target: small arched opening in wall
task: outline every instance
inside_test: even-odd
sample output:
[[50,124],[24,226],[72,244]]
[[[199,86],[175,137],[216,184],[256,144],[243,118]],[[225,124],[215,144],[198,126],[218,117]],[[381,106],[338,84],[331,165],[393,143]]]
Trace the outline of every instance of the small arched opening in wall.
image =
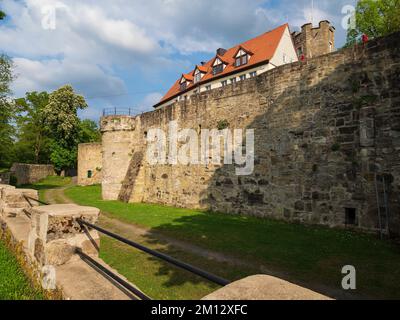
[[348,226],[357,226],[358,224],[357,214],[357,210],[354,208],[345,208],[345,225]]

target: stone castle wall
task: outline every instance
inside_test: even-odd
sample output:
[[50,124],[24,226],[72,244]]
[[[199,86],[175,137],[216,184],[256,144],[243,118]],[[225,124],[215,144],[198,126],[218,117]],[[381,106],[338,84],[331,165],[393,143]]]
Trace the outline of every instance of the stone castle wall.
[[82,186],[93,185],[102,183],[102,147],[101,143],[87,143],[78,145],[78,170],[77,183]]
[[11,169],[10,168],[11,175],[15,177],[18,185],[23,185],[35,183],[49,176],[55,175],[54,166],[52,165],[24,164],[18,163],[14,163]]
[[[392,232],[399,234],[400,140],[400,33],[372,41],[365,46],[359,46],[309,60],[283,66],[251,79],[219,89],[193,96],[190,101],[184,101],[162,109],[135,117],[117,116],[105,117],[101,119],[103,158],[103,199],[118,199],[133,202],[146,202],[183,207],[207,209],[229,213],[239,213],[305,223],[338,226],[350,223],[364,229],[375,230],[380,226],[385,227],[387,220]],[[164,165],[150,166],[145,159],[147,133],[151,127],[166,129],[171,120],[177,121],[180,128],[191,128],[196,130],[217,128],[220,121],[229,122],[229,128],[255,129],[255,170],[251,176],[236,176],[234,165]],[[381,219],[378,219],[377,190],[380,201]],[[387,196],[386,207],[383,197],[384,186]],[[385,220],[387,207],[390,218]]]

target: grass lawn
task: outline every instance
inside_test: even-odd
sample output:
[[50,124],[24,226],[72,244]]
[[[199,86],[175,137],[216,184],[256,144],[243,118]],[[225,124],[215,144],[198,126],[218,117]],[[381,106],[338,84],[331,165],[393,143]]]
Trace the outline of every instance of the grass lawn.
[[[340,291],[342,277],[341,270],[344,265],[354,265],[357,271],[357,295],[378,298],[400,298],[400,251],[398,247],[388,242],[378,240],[376,237],[349,231],[286,223],[274,220],[206,213],[199,211],[143,204],[128,204],[116,201],[101,201],[101,186],[91,186],[89,187],[71,187],[66,190],[66,195],[78,204],[97,207],[122,221],[149,228],[153,231],[212,250],[227,254],[251,262],[255,266],[264,265],[269,269],[285,275],[291,281],[329,287]],[[225,272],[224,267],[220,266],[216,273],[222,276]],[[236,275],[232,274],[230,279],[239,278],[240,272]],[[113,244],[106,243],[106,247]]]
[[14,256],[10,253],[6,247],[0,242],[0,300],[36,300],[43,299],[43,296],[38,292],[32,288],[28,280],[23,272]]

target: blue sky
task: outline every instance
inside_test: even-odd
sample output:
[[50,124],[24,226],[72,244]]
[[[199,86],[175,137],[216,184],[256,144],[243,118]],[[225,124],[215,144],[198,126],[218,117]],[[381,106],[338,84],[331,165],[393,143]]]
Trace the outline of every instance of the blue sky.
[[336,41],[339,48],[344,45],[346,33],[341,23],[347,14],[342,9],[347,5],[355,5],[356,0],[315,0],[312,11],[312,0],[246,0],[109,0],[0,0],[0,6],[8,15],[7,19],[0,23],[0,52],[8,54],[14,60],[16,79],[12,86],[15,97],[23,96],[26,91],[52,91],[65,84],[72,84],[76,91],[85,96],[89,105],[88,109],[81,113],[81,117],[98,120],[102,109],[109,107],[132,108],[138,113],[149,111],[180,75],[193,69],[194,65],[211,58],[218,47],[228,48],[287,22],[293,31],[313,18],[315,25],[319,20],[329,19],[337,29]]

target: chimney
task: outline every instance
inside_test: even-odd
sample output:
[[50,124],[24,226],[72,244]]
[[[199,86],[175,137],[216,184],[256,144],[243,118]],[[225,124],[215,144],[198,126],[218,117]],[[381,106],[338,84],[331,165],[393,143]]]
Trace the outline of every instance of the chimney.
[[225,56],[223,55],[228,51],[226,49],[220,48],[219,49],[218,48],[216,52],[217,54],[217,55],[221,56]]

